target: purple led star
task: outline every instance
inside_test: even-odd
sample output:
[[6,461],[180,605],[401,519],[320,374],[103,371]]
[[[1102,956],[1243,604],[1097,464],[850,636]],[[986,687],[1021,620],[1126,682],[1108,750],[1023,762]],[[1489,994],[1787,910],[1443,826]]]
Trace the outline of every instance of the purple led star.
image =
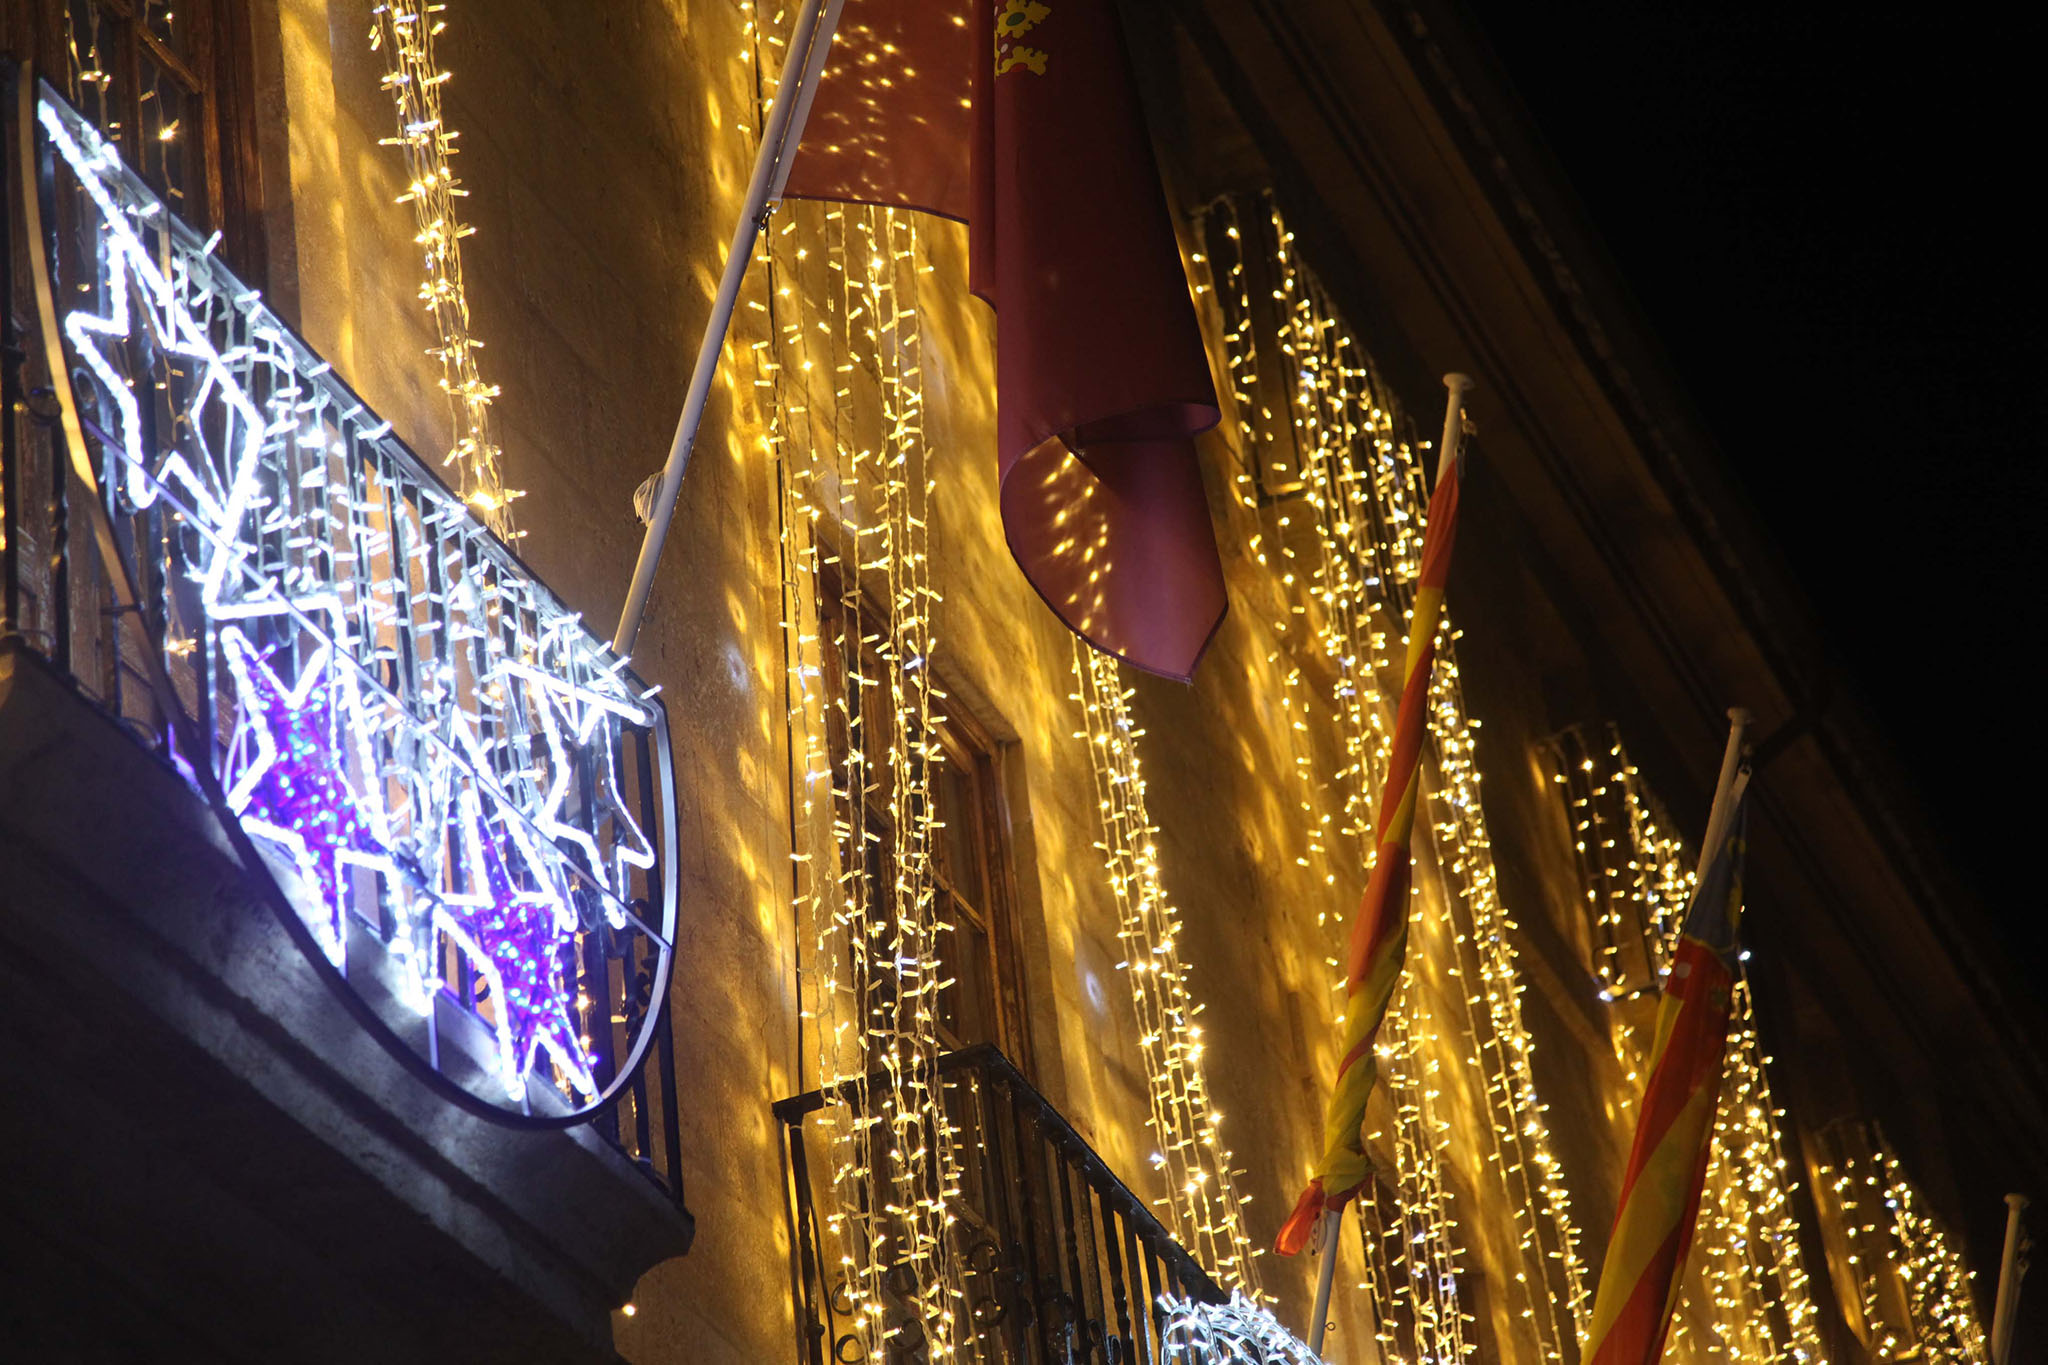
[[304,885],[320,898],[320,911],[306,915],[325,949],[338,962],[341,958],[347,902],[353,889],[343,871],[344,865],[366,866],[391,876],[398,873],[381,820],[356,796],[346,773],[347,720],[334,703],[325,647],[303,669],[295,689],[286,687],[265,659],[238,629],[230,628],[222,633],[223,651],[238,688],[240,769],[226,795],[246,830],[282,846],[291,855]]
[[594,1095],[591,1064],[571,1012],[572,976],[565,966],[574,955],[573,924],[558,894],[517,886],[501,849],[506,843],[518,848],[528,867],[535,865],[531,849],[510,831],[498,832],[488,828],[474,799],[470,800],[468,852],[477,875],[476,896],[445,906],[454,923],[446,926],[490,984],[495,1008],[501,1068],[509,1093],[523,1094],[524,1080],[545,1048],[574,1088]]

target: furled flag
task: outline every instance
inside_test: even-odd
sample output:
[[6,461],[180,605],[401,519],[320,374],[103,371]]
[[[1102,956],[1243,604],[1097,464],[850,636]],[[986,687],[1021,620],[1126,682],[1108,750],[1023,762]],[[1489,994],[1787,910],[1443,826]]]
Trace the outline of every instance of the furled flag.
[[1709,823],[1722,831],[1700,877],[1661,995],[1647,1083],[1624,1180],[1619,1208],[1597,1291],[1584,1362],[1588,1365],[1654,1365],[1662,1355],[1694,1230],[1711,1143],[1735,978],[1746,830],[1746,770],[1725,797],[1733,813]]
[[1374,1044],[1404,966],[1411,869],[1410,840],[1420,789],[1420,765],[1434,652],[1456,527],[1461,470],[1451,444],[1456,441],[1461,378],[1454,376],[1452,413],[1437,482],[1428,507],[1420,572],[1408,627],[1405,677],[1379,810],[1372,871],[1351,931],[1347,953],[1344,1051],[1325,1115],[1324,1151],[1312,1179],[1277,1236],[1276,1251],[1291,1256],[1305,1248],[1323,1212],[1341,1209],[1371,1177],[1362,1131],[1368,1100],[1378,1075]]
[[918,208],[968,223],[971,289],[996,310],[999,498],[1008,545],[1024,574],[1053,611],[1088,642],[1151,672],[1187,679],[1225,612],[1225,588],[1191,437],[1218,422],[1217,400],[1112,0],[847,0],[786,186],[787,196]]

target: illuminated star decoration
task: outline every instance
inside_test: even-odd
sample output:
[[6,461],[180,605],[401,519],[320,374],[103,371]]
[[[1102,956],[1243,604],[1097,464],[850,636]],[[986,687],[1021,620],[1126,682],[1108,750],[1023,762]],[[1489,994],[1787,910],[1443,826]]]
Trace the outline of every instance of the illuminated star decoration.
[[361,866],[395,878],[399,873],[381,817],[353,791],[346,770],[346,727],[333,694],[337,683],[329,668],[330,651],[324,646],[302,670],[296,686],[288,688],[241,631],[231,627],[222,632],[222,649],[237,686],[239,713],[231,755],[227,804],[240,818],[245,831],[281,847],[291,858],[305,893],[318,897],[317,907],[299,906],[329,958],[341,962],[348,894],[354,889],[343,867]]
[[442,928],[461,948],[490,988],[501,1078],[514,1099],[525,1093],[525,1079],[543,1049],[571,1086],[589,1097],[597,1094],[589,1057],[571,1012],[572,979],[564,960],[573,958],[575,919],[559,889],[529,889],[516,884],[502,850],[507,844],[517,849],[529,870],[540,866],[529,843],[509,821],[502,831],[489,828],[473,792],[463,800],[466,855],[474,877],[474,892],[468,897],[449,897],[435,917]]
[[1284,1328],[1266,1308],[1234,1290],[1227,1303],[1209,1304],[1162,1294],[1157,1303],[1163,1316],[1162,1340],[1166,1360],[1207,1365],[1321,1365],[1309,1348]]
[[[406,1005],[433,1016],[447,946],[486,962],[484,937],[516,939],[514,914],[478,920],[493,904],[491,870],[459,852],[477,819],[493,836],[505,904],[552,906],[556,923],[540,966],[490,990],[480,1018],[497,1036],[484,1065],[524,1099],[524,1068],[539,1065],[567,1090],[586,1085],[591,1066],[575,1035],[533,994],[575,981],[573,947],[585,908],[598,905],[614,930],[643,934],[631,898],[633,872],[654,867],[654,849],[620,789],[621,729],[658,723],[625,663],[521,569],[495,555],[477,510],[421,476],[378,418],[244,286],[210,258],[219,235],[199,245],[167,229],[169,210],[124,168],[119,151],[58,101],[40,100],[36,117],[98,215],[100,278],[63,322],[105,417],[124,507],[170,506],[187,529],[202,614],[220,630],[220,703],[236,720],[220,774],[231,805],[329,960],[343,964],[351,935],[382,943],[400,969],[388,980]],[[411,665],[386,681],[387,633],[416,612],[418,575],[472,553],[477,563],[427,608],[444,642],[480,641],[486,661],[513,649],[527,678],[491,671],[465,684],[416,622]],[[171,367],[154,382],[160,395],[177,390],[176,438],[163,441],[147,420],[133,348]],[[381,498],[353,497],[347,467],[374,459]],[[524,621],[516,647],[498,638],[503,620]],[[564,1019],[590,1007],[572,988]],[[382,874],[374,889],[353,873],[360,866]]]
[[593,832],[602,827],[603,814],[579,826],[559,818],[570,793],[576,763],[563,737],[565,726],[586,751],[590,748],[606,712],[637,720],[637,713],[613,699],[571,686],[537,668],[508,660],[499,665],[499,676],[524,678],[547,747],[552,777],[533,822],[538,829],[561,844],[573,845],[586,855],[584,867],[598,878],[609,877],[608,887],[618,900],[605,899],[604,912],[613,929],[625,927],[619,907],[630,895],[630,867],[650,868],[654,865],[653,849],[619,793],[610,736],[605,734],[594,774],[594,802],[612,821],[614,839],[609,867]]

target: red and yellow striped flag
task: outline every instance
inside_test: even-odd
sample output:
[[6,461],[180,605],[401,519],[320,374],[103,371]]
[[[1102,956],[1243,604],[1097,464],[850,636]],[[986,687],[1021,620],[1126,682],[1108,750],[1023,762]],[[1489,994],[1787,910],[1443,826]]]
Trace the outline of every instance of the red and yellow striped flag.
[[1428,507],[1420,573],[1409,624],[1405,677],[1377,822],[1374,864],[1348,942],[1344,1046],[1337,1082],[1326,1106],[1323,1154],[1312,1179],[1276,1238],[1276,1251],[1291,1256],[1305,1248],[1323,1211],[1339,1209],[1371,1178],[1362,1132],[1368,1099],[1378,1076],[1374,1043],[1402,970],[1408,934],[1411,833],[1419,795],[1420,763],[1436,637],[1441,620],[1444,590],[1455,535],[1462,461],[1455,457],[1463,379],[1454,375],[1451,411],[1437,481]]
[[1663,1352],[1695,1226],[1711,1142],[1735,977],[1745,841],[1745,772],[1736,777],[1726,799],[1733,813],[1709,823],[1723,831],[1700,878],[1660,999],[1648,1081],[1637,1123],[1616,1220],[1598,1285],[1584,1365],[1655,1365]]

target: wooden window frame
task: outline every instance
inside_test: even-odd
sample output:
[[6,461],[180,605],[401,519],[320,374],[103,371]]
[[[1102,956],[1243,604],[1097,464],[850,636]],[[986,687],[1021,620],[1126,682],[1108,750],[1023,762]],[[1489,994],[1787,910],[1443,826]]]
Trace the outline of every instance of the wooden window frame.
[[936,863],[934,876],[955,912],[972,918],[989,943],[989,980],[993,988],[996,1042],[1019,1070],[1031,1076],[1030,1033],[1024,1004],[1019,941],[1015,923],[1014,860],[1003,781],[1003,749],[980,724],[956,708],[950,708],[937,731],[948,767],[966,777],[972,786],[970,815],[976,822],[977,888],[958,887],[944,859]]
[[[1005,788],[1003,746],[960,707],[940,705],[934,731],[947,769],[966,776],[971,786],[972,837],[978,852],[977,886],[960,886],[946,862],[943,833],[935,839],[932,878],[949,920],[969,916],[988,943],[994,1038],[960,1038],[942,1027],[941,1041],[947,1050],[993,1040],[1027,1078],[1033,1075],[1030,1036],[1015,918],[1014,861]],[[857,611],[850,615],[837,570],[828,568],[819,578],[821,639],[827,651],[828,714],[836,716],[848,693],[842,626],[857,631],[862,654],[876,662],[871,642],[886,636],[885,617],[865,589],[857,595]],[[891,828],[886,792],[862,793],[860,812],[842,811],[848,829]],[[828,756],[835,772],[843,770],[849,741],[842,722],[827,724]],[[932,669],[935,692],[948,694],[943,667]]]
[[[189,55],[179,53],[150,32],[144,18],[145,0],[89,0],[119,31],[114,57],[127,97],[119,118],[136,138],[143,128],[141,65],[144,56],[178,85],[197,110],[196,125],[189,130],[201,167],[196,185],[189,185],[173,210],[197,229],[222,233],[221,254],[243,279],[261,287],[268,282],[265,244],[252,0],[178,0],[179,19],[190,25]],[[66,12],[83,0],[30,0],[24,7],[32,33],[9,32],[7,40],[35,56],[37,74],[68,94],[70,61],[66,46]],[[119,140],[123,156],[161,193],[168,188],[132,158],[133,137]],[[192,203],[195,191],[204,197],[204,203]]]

